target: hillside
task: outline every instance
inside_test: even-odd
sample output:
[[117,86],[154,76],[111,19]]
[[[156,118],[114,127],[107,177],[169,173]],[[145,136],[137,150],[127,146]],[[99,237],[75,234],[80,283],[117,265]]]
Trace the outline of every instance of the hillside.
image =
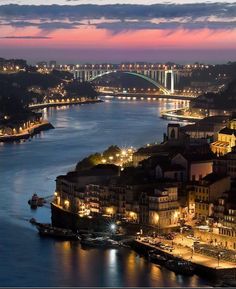
[[223,90],[218,93],[206,93],[202,95],[191,101],[190,106],[191,108],[200,109],[229,109],[236,109],[236,79],[235,79],[225,86]]

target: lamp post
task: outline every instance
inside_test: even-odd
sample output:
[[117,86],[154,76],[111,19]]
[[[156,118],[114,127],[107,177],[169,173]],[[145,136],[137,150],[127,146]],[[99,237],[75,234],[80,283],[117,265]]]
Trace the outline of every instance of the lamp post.
[[220,262],[221,252],[219,252],[217,256],[218,262],[218,267],[220,267]]

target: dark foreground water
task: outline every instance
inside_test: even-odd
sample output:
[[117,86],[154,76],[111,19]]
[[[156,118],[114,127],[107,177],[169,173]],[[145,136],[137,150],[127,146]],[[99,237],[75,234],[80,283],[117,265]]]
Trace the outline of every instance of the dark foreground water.
[[77,242],[64,242],[41,238],[28,220],[33,217],[42,222],[50,222],[50,210],[48,206],[32,211],[26,203],[34,191],[43,196],[48,196],[53,194],[55,186],[55,179],[57,175],[62,174],[73,168],[77,161],[92,152],[101,151],[111,144],[117,144],[124,147],[129,145],[138,146],[148,142],[161,141],[163,133],[166,129],[167,122],[159,118],[160,110],[175,107],[177,103],[162,101],[153,103],[143,102],[122,102],[113,101],[98,104],[78,106],[56,109],[43,110],[56,129],[42,133],[31,140],[21,143],[0,145],[0,286],[4,287],[11,286],[126,286],[200,286],[208,285],[206,281],[196,276],[190,277],[176,276],[173,272],[149,263],[134,252],[128,249],[97,250],[99,249],[83,250]]

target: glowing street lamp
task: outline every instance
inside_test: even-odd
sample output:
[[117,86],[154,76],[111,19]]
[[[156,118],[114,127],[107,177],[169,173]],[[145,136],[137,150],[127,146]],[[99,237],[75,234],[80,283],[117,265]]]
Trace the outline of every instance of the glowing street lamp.
[[218,267],[220,267],[220,259],[222,255],[222,252],[219,252],[217,256],[218,262]]
[[112,223],[110,226],[110,228],[114,233],[116,229],[116,224]]

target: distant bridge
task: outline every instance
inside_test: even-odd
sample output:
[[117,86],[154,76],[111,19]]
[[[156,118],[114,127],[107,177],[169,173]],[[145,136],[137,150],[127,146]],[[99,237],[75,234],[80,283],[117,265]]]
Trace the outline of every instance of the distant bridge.
[[[139,73],[133,72],[128,72],[124,71],[122,73],[139,77],[149,82],[155,86],[156,87],[160,89],[164,94],[169,95],[171,94],[171,91],[166,88],[162,85],[156,81],[145,75]],[[114,73],[117,71],[109,71],[102,74],[100,74],[88,80],[91,82],[104,76],[105,75],[112,74],[110,73]]]
[[[175,90],[175,85],[179,80],[179,70],[172,67],[169,67],[157,65],[148,65],[150,66],[144,65],[134,64],[124,65],[117,65],[119,66],[111,65],[76,65],[71,71],[73,74],[75,79],[79,79],[81,82],[86,81],[92,81],[101,77],[105,75],[113,73],[120,72],[136,76],[146,80],[153,84],[154,86],[158,87],[163,94],[168,95],[173,94]],[[169,90],[167,87],[168,77],[170,74],[170,78],[171,86]]]

